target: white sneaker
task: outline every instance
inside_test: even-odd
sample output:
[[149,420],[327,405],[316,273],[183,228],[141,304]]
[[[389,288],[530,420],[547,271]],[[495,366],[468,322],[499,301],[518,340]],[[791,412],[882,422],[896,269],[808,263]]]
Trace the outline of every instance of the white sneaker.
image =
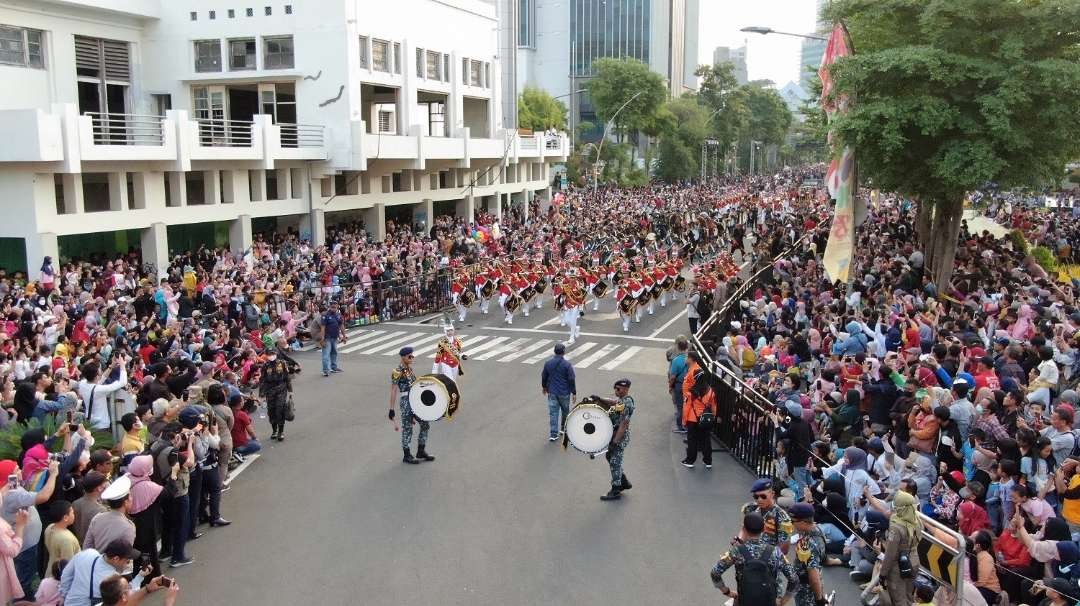
[[574,345],[576,341],[572,338],[566,342],[565,341],[565,345],[569,346]]

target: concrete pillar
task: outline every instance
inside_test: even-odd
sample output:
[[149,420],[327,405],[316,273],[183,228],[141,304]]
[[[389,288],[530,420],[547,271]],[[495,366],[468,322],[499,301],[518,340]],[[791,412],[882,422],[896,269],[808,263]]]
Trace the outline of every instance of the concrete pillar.
[[[503,198],[504,194],[499,193],[495,195],[495,200],[496,204],[495,206],[494,213],[496,220],[501,222],[502,216],[503,206]],[[509,204],[509,194],[505,194],[507,198],[507,204]]]
[[59,269],[59,251],[57,234],[50,232],[29,235],[24,239],[28,272],[30,280],[39,280],[41,275],[40,268],[45,256],[51,256],[55,267]]
[[222,202],[222,197],[220,175],[221,171],[217,170],[207,170],[203,172],[204,194],[204,205],[213,205]]
[[262,201],[266,200],[265,170],[261,169],[253,169],[249,171],[248,179],[250,190],[250,199],[253,201]]
[[550,209],[552,202],[552,189],[550,185],[539,192],[540,198],[540,209],[542,213],[546,214]]
[[140,171],[133,173],[134,198],[133,203],[135,209],[163,209],[165,205],[165,190],[164,173],[160,171]]
[[521,195],[523,203],[523,220],[527,225],[530,218],[529,213],[530,211],[531,193],[528,189],[523,189]]
[[246,203],[250,201],[251,197],[247,170],[228,170],[223,172],[223,188],[221,192],[221,199],[223,203]]
[[291,195],[289,187],[290,185],[290,170],[286,168],[275,169],[276,174],[277,190],[275,200],[282,200],[289,199]]
[[155,282],[166,276],[166,270],[169,263],[169,256],[166,224],[160,222],[156,222],[141,230],[140,239],[143,263],[153,263],[156,270]]
[[177,207],[186,206],[186,202],[187,198],[185,173],[181,172],[170,172],[168,175],[168,182],[169,194],[172,207]]
[[423,222],[426,228],[429,230],[434,221],[433,199],[423,199],[420,203],[413,205],[413,224]]
[[300,238],[311,241],[314,246],[320,246],[325,244],[326,236],[325,209],[313,209],[310,213],[300,216],[299,229]]
[[470,194],[455,203],[455,215],[459,217],[463,217],[465,221],[470,223],[475,221],[475,206],[474,197]]
[[[81,213],[85,212],[84,194],[81,173],[62,174],[62,185],[64,201],[64,214],[68,214]],[[28,257],[28,263],[32,264]]]
[[246,251],[251,247],[253,239],[252,235],[251,216],[246,215],[239,215],[236,219],[231,221],[229,227],[229,247],[232,252],[237,253],[241,253]]
[[108,172],[109,206],[109,211],[121,211],[127,209],[127,190],[126,173],[122,172]]
[[385,204],[378,203],[367,209],[363,209],[361,214],[370,240],[377,242],[382,242],[385,238]]

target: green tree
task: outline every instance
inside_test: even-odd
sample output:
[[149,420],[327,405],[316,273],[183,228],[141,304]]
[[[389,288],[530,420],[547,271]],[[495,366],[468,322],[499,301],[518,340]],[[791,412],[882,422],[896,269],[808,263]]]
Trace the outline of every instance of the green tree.
[[660,140],[656,176],[666,181],[675,181],[693,178],[700,173],[701,151],[702,141],[709,136],[709,110],[693,97],[686,96],[668,102],[661,112],[670,116]]
[[846,22],[856,54],[837,63],[831,71],[838,93],[852,95],[852,108],[833,123],[840,142],[854,146],[860,180],[872,180],[877,187],[912,197],[920,203],[916,227],[928,265],[940,289],[950,282],[965,193],[993,180],[1005,187],[1032,185],[1059,177],[1068,159],[1080,156],[1080,95],[1080,2],[1065,0],[834,0],[828,17]]
[[539,131],[555,128],[559,130],[565,130],[567,110],[566,106],[541,89],[527,86],[518,97],[518,125],[523,128]]
[[708,109],[711,117],[709,121],[710,135],[718,140],[723,150],[728,150],[736,141],[740,133],[746,128],[749,121],[749,111],[745,101],[745,96],[741,90],[734,75],[733,65],[728,62],[707,66],[700,66],[694,73],[701,78],[697,100]]
[[627,134],[636,131],[655,131],[658,111],[667,98],[667,88],[662,78],[641,61],[628,58],[621,59],[603,58],[593,62],[595,77],[586,85],[597,114],[605,125],[614,116],[613,127],[620,143]]
[[822,162],[827,159],[827,143],[828,127],[826,115],[820,103],[822,85],[815,68],[808,66],[807,70],[813,72],[806,92],[808,96],[800,105],[799,112],[803,120],[793,121],[790,133],[790,142],[796,163],[811,163]]
[[748,119],[739,137],[762,142],[767,145],[777,145],[782,144],[792,122],[792,115],[784,100],[776,90],[771,88],[766,88],[755,83],[750,83],[741,87],[748,113]]

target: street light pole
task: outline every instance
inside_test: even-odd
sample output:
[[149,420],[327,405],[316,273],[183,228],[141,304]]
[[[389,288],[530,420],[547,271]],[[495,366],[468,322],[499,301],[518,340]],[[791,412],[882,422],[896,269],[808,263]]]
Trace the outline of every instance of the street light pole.
[[596,192],[598,181],[598,170],[601,154],[602,147],[608,135],[609,130],[618,114],[644,91],[638,91],[618,108],[607,122],[599,145],[597,148],[597,156],[593,166],[594,170],[594,193]]
[[815,40],[826,41],[826,37],[808,34],[800,34],[778,31],[771,28],[760,26],[750,26],[739,29],[741,32],[761,34],[762,35],[774,34]]

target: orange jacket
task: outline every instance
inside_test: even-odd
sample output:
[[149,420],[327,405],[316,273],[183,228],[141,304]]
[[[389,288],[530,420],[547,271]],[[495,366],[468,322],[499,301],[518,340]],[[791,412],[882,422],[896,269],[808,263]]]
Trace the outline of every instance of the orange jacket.
[[711,411],[715,416],[716,412],[716,403],[714,391],[710,389],[703,398],[688,398],[684,400],[683,409],[683,423],[696,423],[701,415],[707,410]]

